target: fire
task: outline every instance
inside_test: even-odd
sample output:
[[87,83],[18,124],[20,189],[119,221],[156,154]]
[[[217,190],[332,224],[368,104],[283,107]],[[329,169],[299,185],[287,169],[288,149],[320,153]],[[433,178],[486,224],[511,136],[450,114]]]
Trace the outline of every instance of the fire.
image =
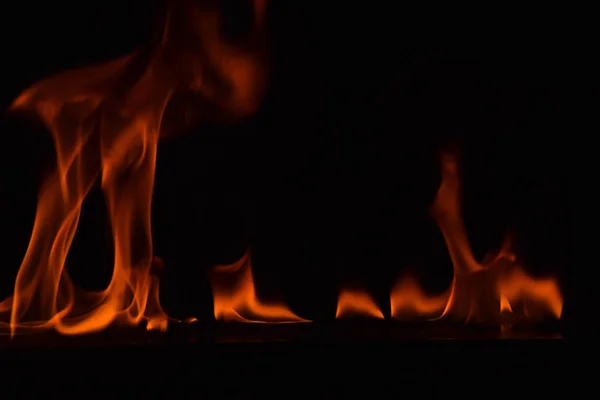
[[[151,211],[158,141],[165,136],[185,130],[189,125],[208,119],[236,119],[255,113],[264,93],[267,75],[266,26],[266,0],[253,0],[254,25],[242,42],[232,44],[220,35],[222,15],[214,4],[200,5],[195,0],[172,0],[166,23],[159,41],[152,46],[104,64],[63,73],[38,82],[19,95],[10,108],[36,113],[47,127],[54,140],[58,165],[41,186],[31,239],[16,278],[13,295],[0,303],[0,316],[13,335],[21,330],[50,329],[69,335],[98,331],[115,324],[134,326],[144,322],[148,329],[166,330],[169,319],[160,304],[158,272],[164,263],[154,255],[151,228]],[[562,297],[555,279],[530,277],[519,263],[508,239],[500,252],[486,262],[478,262],[472,254],[461,214],[459,165],[455,153],[447,152],[441,156],[442,181],[431,211],[444,237],[454,268],[454,278],[447,294],[427,295],[412,278],[406,276],[393,288],[390,300],[392,318],[404,319],[420,317],[427,319],[448,318],[464,322],[503,324],[525,319],[534,320],[547,315],[560,318],[562,311]],[[74,284],[65,268],[65,261],[77,229],[82,207],[88,193],[98,179],[105,195],[113,237],[114,257],[112,279],[104,290],[92,292],[82,290]],[[230,265],[217,266],[210,272],[216,320],[247,322],[308,322],[280,303],[265,303],[258,298],[254,284],[250,254],[248,251],[240,260]],[[355,288],[340,290],[335,318],[361,316],[384,319],[383,313],[366,291]]]
[[[440,317],[466,322],[472,321],[483,324],[509,323],[518,319],[536,320],[549,315],[559,320],[562,312],[562,297],[556,281],[550,278],[540,279],[529,276],[518,262],[516,256],[510,249],[510,240],[508,239],[499,253],[488,262],[480,263],[473,256],[462,218],[460,198],[461,185],[457,155],[452,152],[444,152],[441,157],[442,181],[431,209],[432,214],[444,236],[454,268],[454,277],[447,302]],[[392,304],[407,303],[411,290],[396,290],[392,295]],[[439,299],[434,299],[429,305],[439,306]]]
[[310,321],[298,317],[283,304],[267,304],[260,301],[255,292],[250,253],[246,252],[242,258],[233,264],[218,266],[213,269],[211,275],[211,285],[213,290],[214,308],[214,315],[217,320],[253,323],[263,323],[267,322],[274,323],[305,322]]
[[[181,129],[181,121],[211,117],[236,118],[255,112],[263,92],[266,73],[264,56],[266,0],[254,0],[254,26],[243,44],[232,45],[220,36],[221,14],[216,8],[201,6],[191,0],[173,0],[160,42],[151,47],[102,65],[66,72],[38,82],[22,93],[12,104],[12,110],[34,111],[41,118],[53,136],[57,158],[56,170],[46,179],[41,188],[31,240],[16,279],[13,296],[5,300],[0,309],[13,335],[17,329],[53,328],[64,334],[78,334],[101,330],[114,323],[136,325],[146,320],[148,329],[166,329],[168,319],[159,304],[157,270],[161,263],[153,254],[150,215],[158,140],[161,136]],[[105,290],[98,292],[83,292],[74,285],[65,269],[65,260],[77,229],[81,208],[88,192],[99,177],[105,194],[112,231],[115,256],[112,279]],[[169,115],[168,105],[172,102],[184,105],[174,110],[186,115]]]
[[336,313],[336,318],[355,317],[365,317],[383,319],[384,315],[370,295],[363,290],[353,288],[351,289],[342,289],[339,294]]
[[449,293],[444,293],[440,295],[429,295],[422,290],[416,280],[410,276],[405,276],[394,286],[390,298],[391,312],[392,318],[403,319],[412,319],[422,317],[435,317],[440,315],[443,311],[448,301]]

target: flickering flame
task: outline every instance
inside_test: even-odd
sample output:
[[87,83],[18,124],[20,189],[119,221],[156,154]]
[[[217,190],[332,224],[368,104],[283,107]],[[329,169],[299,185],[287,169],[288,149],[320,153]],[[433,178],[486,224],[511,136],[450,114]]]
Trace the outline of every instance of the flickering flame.
[[437,317],[442,313],[448,301],[450,292],[437,295],[430,295],[423,291],[416,280],[410,276],[405,276],[393,287],[390,298],[391,302],[391,314],[393,318],[409,320],[417,318]]
[[341,290],[339,294],[336,313],[336,318],[357,317],[364,317],[382,319],[385,317],[371,296],[363,290],[354,288],[350,289],[346,288]]
[[252,323],[275,323],[310,322],[297,316],[282,303],[265,303],[258,298],[255,290],[250,253],[246,252],[242,258],[233,264],[214,267],[211,273],[211,284],[213,292],[214,306],[214,315],[217,320]]
[[559,320],[562,310],[562,297],[556,281],[551,278],[540,279],[529,276],[518,262],[516,257],[510,249],[510,239],[506,241],[501,251],[489,263],[478,263],[472,253],[462,218],[460,199],[461,187],[457,156],[451,152],[446,152],[441,156],[442,174],[442,181],[432,208],[432,214],[444,236],[453,265],[454,275],[449,298],[441,316],[467,322],[471,321],[486,324],[496,324],[524,318],[531,320],[540,319],[548,315]]
[[514,314],[520,313],[521,318],[535,319],[536,317],[545,313],[549,313],[557,319],[561,317],[563,304],[562,295],[555,280],[551,278],[534,278],[525,273],[517,264],[509,264],[515,262],[515,258],[510,251],[510,241],[506,240],[505,245],[499,256],[494,263],[510,263],[504,267],[506,272],[501,275],[498,285],[500,297],[506,299],[507,307],[501,307],[501,312],[508,312]]
[[[264,59],[266,0],[254,0],[254,26],[243,44],[233,46],[220,36],[221,14],[216,8],[206,8],[191,0],[172,0],[161,42],[153,47],[98,66],[66,72],[38,82],[21,94],[12,104],[12,109],[36,112],[53,135],[58,166],[42,185],[31,239],[15,282],[14,294],[0,305],[0,310],[13,335],[17,328],[53,328],[66,335],[97,331],[115,323],[135,325],[145,320],[149,329],[166,329],[168,318],[160,307],[156,271],[161,262],[154,257],[150,225],[150,214],[158,139],[162,134],[181,129],[181,115],[165,119],[165,109],[170,101],[184,98],[189,105],[180,107],[187,119],[192,109],[194,118],[218,115],[227,118],[242,117],[255,111],[263,92],[265,76]],[[65,269],[65,260],[77,228],[83,201],[98,177],[105,193],[112,230],[115,257],[112,278],[107,288],[98,292],[84,292],[74,285]]]
[[[12,104],[11,109],[35,112],[48,128],[54,140],[57,162],[56,168],[42,184],[31,239],[16,278],[13,295],[0,303],[0,322],[12,332],[33,329],[53,329],[68,335],[98,331],[114,324],[137,325],[144,321],[148,329],[166,329],[169,319],[160,306],[158,271],[165,266],[154,254],[150,218],[158,139],[206,119],[236,119],[255,112],[264,93],[266,78],[266,0],[253,0],[254,24],[244,41],[233,45],[220,35],[222,16],[216,6],[189,0],[172,0],[164,30],[159,42],[148,48],[100,65],[66,72],[38,82],[23,92]],[[405,277],[393,288],[391,295],[391,313],[394,318],[450,318],[462,321],[501,324],[521,319],[533,320],[548,315],[561,318],[562,297],[555,279],[530,277],[518,262],[508,239],[500,252],[488,262],[478,262],[472,254],[461,214],[459,169],[456,154],[447,152],[442,155],[442,181],[431,211],[444,237],[454,267],[454,278],[447,294],[427,295],[413,278]],[[91,292],[80,289],[71,280],[65,268],[65,261],[77,229],[82,206],[89,191],[99,178],[105,195],[112,232],[115,257],[111,281],[104,290]],[[281,303],[260,301],[255,289],[249,251],[236,263],[215,267],[210,274],[214,300],[214,315],[217,320],[261,323],[307,322]],[[362,289],[344,289],[339,292],[336,318],[359,316],[383,319],[384,315],[373,299]]]

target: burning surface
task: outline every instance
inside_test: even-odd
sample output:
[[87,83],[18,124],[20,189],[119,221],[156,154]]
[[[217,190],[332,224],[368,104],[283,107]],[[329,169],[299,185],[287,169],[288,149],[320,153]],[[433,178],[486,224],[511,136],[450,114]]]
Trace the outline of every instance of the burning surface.
[[[62,334],[71,335],[99,331],[114,325],[136,325],[145,322],[148,329],[166,330],[169,320],[159,301],[159,281],[156,271],[168,267],[154,256],[150,219],[158,140],[203,121],[236,119],[255,113],[264,93],[268,74],[265,0],[253,0],[253,26],[246,36],[233,45],[220,35],[222,15],[215,7],[190,0],[173,0],[161,40],[155,45],[102,65],[66,72],[41,81],[24,91],[12,104],[12,109],[36,112],[53,136],[58,164],[42,185],[31,239],[15,282],[14,294],[0,304],[3,325],[12,333],[40,329],[53,329]],[[496,325],[538,320],[546,317],[561,318],[562,298],[556,280],[534,278],[528,275],[519,263],[507,240],[501,251],[480,263],[472,253],[461,215],[461,185],[457,154],[447,151],[441,155],[442,181],[430,212],[443,234],[454,268],[454,278],[448,291],[439,295],[427,294],[412,277],[404,277],[393,287],[390,298],[391,318],[403,320],[448,320]],[[65,268],[65,261],[78,226],[82,204],[96,180],[101,181],[109,212],[115,255],[112,278],[105,290],[93,292],[80,290],[72,281]],[[232,265],[216,266],[210,273],[214,304],[214,316],[217,320],[243,322],[308,322],[280,303],[267,303],[260,300],[255,290],[250,251]],[[347,288],[340,290],[335,318],[358,316],[380,319],[387,317],[366,291]]]

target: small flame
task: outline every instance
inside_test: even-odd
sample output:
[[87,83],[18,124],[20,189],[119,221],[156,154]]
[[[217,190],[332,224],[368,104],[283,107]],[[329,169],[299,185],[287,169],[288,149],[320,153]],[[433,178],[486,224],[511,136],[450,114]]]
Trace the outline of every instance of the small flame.
[[502,293],[500,293],[500,312],[503,313],[512,313],[513,311],[509,301],[507,297]]
[[[58,166],[42,185],[31,239],[16,279],[13,296],[1,303],[0,309],[13,335],[17,328],[53,328],[64,334],[78,334],[100,330],[114,323],[134,325],[146,319],[148,329],[167,329],[167,318],[159,303],[158,280],[155,272],[161,262],[153,255],[150,215],[158,139],[162,134],[180,128],[180,116],[164,119],[167,105],[179,96],[190,100],[195,115],[201,116],[218,113],[227,118],[238,118],[254,112],[263,93],[265,76],[264,59],[266,0],[254,0],[254,26],[243,45],[231,45],[219,36],[222,15],[214,8],[207,9],[190,0],[172,0],[161,42],[149,51],[140,51],[102,65],[67,72],[42,80],[23,92],[13,103],[11,108],[36,112],[51,132],[55,145]],[[83,201],[99,176],[106,197],[115,253],[112,278],[107,288],[99,292],[83,292],[74,285],[65,269],[65,260],[77,228]]]
[[[531,317],[532,314],[538,314],[546,311],[559,320],[562,313],[562,295],[554,279],[548,278],[543,279],[531,277],[519,268],[511,268],[506,274],[502,276],[499,282],[499,291],[501,296],[506,299],[509,304],[507,310],[513,312],[511,304],[515,307],[520,305],[526,317]],[[537,313],[532,311],[537,309]]]
[[370,295],[363,290],[354,288],[352,289],[342,289],[339,294],[336,313],[336,319],[348,317],[365,317],[383,319],[384,315]]
[[283,304],[279,303],[268,304],[260,301],[256,294],[252,271],[250,252],[246,252],[238,261],[232,264],[214,267],[211,273],[211,284],[213,292],[214,306],[214,315],[217,320],[251,323],[278,323],[311,322],[297,316]]
[[391,295],[391,314],[393,318],[402,319],[411,319],[421,317],[433,317],[441,315],[448,301],[450,292],[437,295],[427,295],[421,288],[416,280],[410,276],[406,276],[399,280],[392,290]]

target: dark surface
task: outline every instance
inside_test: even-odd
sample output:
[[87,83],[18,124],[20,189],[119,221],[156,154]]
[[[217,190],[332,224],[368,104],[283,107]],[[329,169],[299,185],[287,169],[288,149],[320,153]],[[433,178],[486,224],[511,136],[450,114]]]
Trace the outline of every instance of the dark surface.
[[222,343],[273,343],[277,342],[309,344],[387,342],[423,340],[444,340],[559,339],[565,336],[562,327],[557,324],[548,324],[532,326],[501,327],[488,327],[453,325],[446,323],[432,322],[410,323],[391,320],[355,319],[346,319],[328,323],[227,323],[219,322],[208,324],[171,322],[166,332],[148,331],[142,326],[135,328],[114,327],[97,333],[75,336],[64,336],[52,331],[32,331],[26,333],[19,330],[12,340],[7,332],[0,336],[0,351],[17,353],[24,351],[119,347],[128,346],[169,346],[175,344],[194,343],[202,345],[210,345]]
[[307,396],[311,398],[381,396],[388,394],[401,395],[409,390],[422,396],[444,396],[456,391],[463,394],[486,393],[548,394],[566,385],[565,373],[569,367],[567,344],[554,340],[440,341],[417,341],[322,344],[318,343],[233,343],[214,345],[184,345],[138,346],[79,350],[39,351],[22,354],[15,360],[8,358],[12,368],[3,378],[8,386],[26,395],[45,392],[51,387],[65,394],[104,393],[119,397],[126,394],[196,397],[234,398],[263,397],[273,398]]
[[5,341],[0,355],[7,368],[0,379],[5,389],[23,396],[40,395],[50,390],[61,395],[126,397],[141,396],[176,398],[381,398],[389,396],[445,397],[451,395],[465,397],[532,394],[537,396],[556,394],[556,390],[571,387],[575,395],[581,388],[571,378],[583,364],[573,362],[570,356],[574,343],[564,339],[540,339],[537,333],[522,334],[520,339],[490,339],[502,336],[488,331],[459,330],[437,327],[428,334],[406,326],[374,325],[367,329],[365,324],[348,323],[325,326],[311,324],[291,325],[218,325],[209,329],[200,329],[193,326],[175,328],[165,335],[121,331],[96,336],[52,339],[53,335],[22,336],[9,345]]

